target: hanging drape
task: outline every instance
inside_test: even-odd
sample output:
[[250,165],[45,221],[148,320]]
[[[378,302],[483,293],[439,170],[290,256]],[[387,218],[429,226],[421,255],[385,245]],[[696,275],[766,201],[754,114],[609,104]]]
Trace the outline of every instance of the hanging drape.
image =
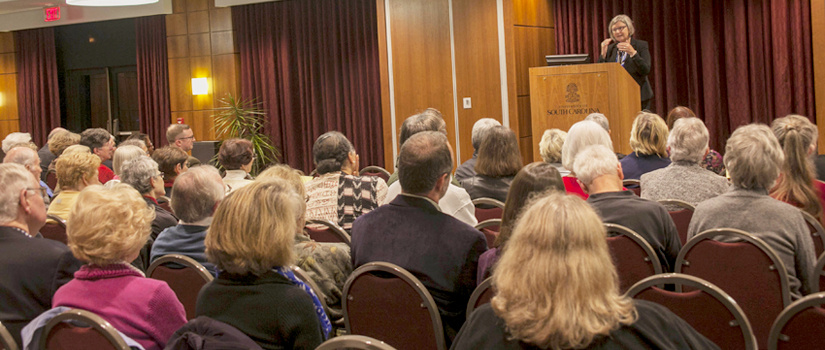
[[281,161],[295,168],[308,172],[314,169],[311,150],[315,139],[323,133],[332,130],[340,131],[350,139],[360,156],[361,166],[372,165],[383,166],[383,146],[380,99],[379,63],[375,0],[301,0],[272,2],[232,7],[233,28],[240,55],[240,77],[242,98],[260,101],[268,117],[267,132],[282,155]]
[[165,14],[156,16],[135,18],[137,65],[138,95],[138,105],[140,125],[140,130],[144,133],[148,134],[153,143],[158,146],[167,144],[165,130],[171,122],[170,100],[169,95],[167,47]]
[[555,8],[557,52],[561,54],[574,53],[590,53],[595,63],[599,52],[599,43],[608,37],[607,26],[612,17],[624,13],[633,19],[636,29],[634,37],[649,42],[653,65],[649,77],[654,92],[653,110],[664,117],[671,108],[681,104],[691,108],[705,121],[711,136],[711,147],[723,152],[726,140],[736,127],[753,122],[766,123],[790,113],[802,114],[815,121],[810,9],[810,1],[748,0],[637,0],[629,1],[555,0]]
[[48,134],[53,128],[60,126],[60,112],[57,61],[55,43],[54,28],[45,28],[17,31],[15,35],[18,68],[17,85],[18,111],[21,131],[31,133],[34,142],[38,145],[42,145],[46,142]]

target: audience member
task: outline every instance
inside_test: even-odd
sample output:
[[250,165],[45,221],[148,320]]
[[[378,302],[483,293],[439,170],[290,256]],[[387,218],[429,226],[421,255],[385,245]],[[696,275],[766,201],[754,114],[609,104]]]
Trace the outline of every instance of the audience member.
[[686,349],[718,349],[718,347],[665,307],[648,301],[634,300],[618,293],[618,277],[605,238],[605,230],[595,212],[578,197],[554,193],[538,200],[528,208],[519,221],[493,275],[493,287],[497,292],[490,302],[475,310],[458,335],[452,349],[522,349],[526,348],[559,349],[617,349],[621,348]]
[[120,178],[122,174],[122,164],[128,161],[142,156],[146,156],[148,154],[143,149],[137,146],[131,145],[124,145],[120,144],[122,145],[116,149],[114,153],[113,160],[113,170],[115,174],[114,180],[120,181]]
[[115,148],[114,140],[111,134],[103,128],[93,128],[83,131],[81,134],[80,144],[89,147],[92,153],[100,158],[101,162],[98,171],[98,177],[101,184],[104,184],[114,178],[114,173],[111,168],[102,163],[112,159]]
[[[700,164],[704,168],[721,176],[725,176],[726,172],[722,155],[718,152],[710,148],[708,152],[704,157]],[[686,107],[682,106],[677,106],[670,111],[666,117],[666,122],[669,130],[673,129],[676,120],[683,118],[697,117],[693,111]]]
[[631,190],[623,190],[622,184],[623,176],[622,167],[610,148],[601,145],[595,145],[587,148],[578,155],[574,164],[574,170],[583,188],[589,195],[587,201],[600,215],[604,223],[610,223],[624,226],[636,232],[648,242],[655,252],[660,261],[663,271],[672,272],[675,266],[675,261],[681,248],[681,244],[676,227],[666,208],[659,203],[638,197]]
[[583,151],[587,147],[591,145],[602,145],[611,149],[613,145],[609,135],[600,125],[595,122],[585,120],[576,123],[568,130],[568,134],[562,148],[562,162],[565,168],[572,172],[568,176],[564,176],[563,180],[567,193],[574,194],[582,198],[587,199],[588,195],[581,187],[578,182],[573,168],[574,162],[579,152]]
[[543,161],[552,165],[557,169],[561,176],[566,176],[570,174],[570,170],[565,169],[561,162],[562,156],[562,148],[567,136],[567,132],[553,128],[545,131],[539,144],[539,151]]
[[733,186],[732,190],[703,202],[697,206],[690,224],[688,234],[689,239],[706,230],[717,228],[733,228],[745,231],[765,241],[779,256],[787,272],[792,299],[797,299],[810,292],[810,280],[817,277],[813,271],[816,259],[814,252],[812,238],[801,213],[797,208],[772,198],[768,194],[768,190],[773,187],[779,177],[784,160],[784,154],[775,136],[766,125],[752,124],[737,128],[727,142],[724,162]]
[[[441,211],[458,219],[474,227],[479,222],[475,216],[475,208],[469,195],[466,190],[459,186],[459,183],[453,178],[445,194],[438,203]],[[435,131],[440,132],[446,135],[446,125],[440,114],[437,110],[430,108],[423,113],[414,115],[409,117],[402,123],[399,147],[403,147],[403,144],[413,135],[419,132],[426,131]],[[398,173],[397,170],[390,178],[388,182],[389,185],[386,197],[382,204],[387,204],[394,200],[401,192],[401,185],[393,179],[397,179]]]
[[56,132],[49,140],[48,147],[49,145],[49,150],[55,157],[50,163],[47,168],[46,172],[55,172],[55,163],[58,157],[60,157],[68,147],[75,145],[79,145],[80,139],[80,135],[76,133],[67,131],[63,132]]
[[151,263],[164,255],[177,254],[189,257],[205,266],[214,276],[217,272],[213,264],[209,263],[206,258],[204,240],[216,209],[225,196],[225,187],[217,169],[209,165],[203,165],[192,169],[180,175],[175,183],[171,205],[175,214],[180,220],[178,224],[167,228],[160,232],[152,245],[150,259]]
[[223,142],[220,148],[218,156],[218,160],[226,171],[223,181],[228,187],[228,192],[231,192],[252,182],[250,174],[253,165],[256,159],[251,141],[239,138],[233,138]]
[[192,129],[187,124],[172,124],[167,128],[167,132],[166,134],[169,145],[177,147],[184,151],[187,154],[189,166],[195,166],[200,165],[200,161],[196,158],[189,155],[193,148],[196,140]]
[[491,118],[482,118],[474,123],[472,130],[471,138],[472,146],[474,151],[472,157],[456,168],[455,175],[455,179],[460,182],[472,177],[476,174],[474,167],[478,156],[478,151],[482,142],[486,136],[486,134],[493,126],[501,126],[500,122]]
[[[610,128],[609,121],[605,115],[601,113],[591,113],[583,120],[593,121],[600,125],[607,132],[612,140],[612,132]],[[627,155],[617,152],[616,151],[616,155],[619,160],[623,159]]]
[[480,146],[478,160],[475,166],[476,175],[462,181],[461,184],[473,200],[483,197],[495,199],[504,202],[511,183],[514,177],[523,166],[517,138],[514,132],[508,128],[500,126],[489,129]]
[[58,288],[72,279],[72,275],[82,264],[74,258],[68,248],[60,242],[37,237],[39,230],[45,225],[46,213],[45,206],[42,202],[42,189],[30,171],[18,164],[0,164],[0,181],[3,185],[0,195],[0,277],[0,320],[18,344],[22,344],[20,332],[22,328],[41,313],[51,308],[53,294]]
[[70,209],[75,202],[80,191],[86,187],[92,185],[99,184],[98,170],[100,166],[100,158],[90,153],[80,151],[80,152],[69,153],[65,152],[58,158],[55,164],[60,191],[53,199],[48,209],[48,214],[54,215],[68,222]]
[[52,307],[61,306],[91,311],[109,322],[115,329],[141,344],[146,349],[163,349],[173,333],[187,322],[183,306],[174,293],[165,282],[149,278],[129,264],[138,254],[147,241],[154,213],[144,203],[137,191],[125,184],[117,184],[110,188],[91,186],[81,191],[71,211],[72,219],[67,228],[68,244],[75,257],[86,263],[74,275],[74,279],[58,289],[54,296]]
[[49,145],[53,137],[57,134],[64,133],[68,133],[69,131],[61,127],[53,128],[48,135],[47,141],[37,152],[40,159],[41,175],[40,180],[45,182],[49,164],[56,159],[57,156],[52,153]]
[[127,138],[127,140],[139,140],[143,142],[146,148],[146,150],[147,154],[151,156],[155,149],[155,147],[153,143],[147,134],[140,132],[136,132],[138,133],[134,133]]
[[[709,133],[703,122],[697,118],[682,118],[676,121],[669,135],[667,144],[670,155],[671,164],[664,168],[652,171],[641,176],[641,197],[656,201],[666,199],[675,199],[684,201],[694,206],[707,199],[715,197],[727,191],[729,186],[727,179],[702,167],[700,163],[709,150],[708,143]],[[681,210],[678,206],[671,205],[666,208],[672,211]]]
[[172,188],[176,177],[188,170],[190,164],[188,161],[189,156],[182,150],[180,148],[173,146],[167,146],[156,150],[153,153],[151,157],[158,165],[163,176],[165,192],[165,196],[171,198]]
[[149,155],[148,153],[148,149],[144,141],[136,139],[128,139],[123,141],[118,144],[118,148],[126,146],[135,146],[139,148],[147,155]]
[[825,183],[817,180],[815,170],[811,159],[816,150],[818,131],[816,126],[809,121],[806,117],[798,115],[788,115],[788,116],[774,120],[771,128],[784,152],[785,158],[777,184],[771,190],[770,196],[800,208],[814,217],[823,222],[823,214]]
[[197,301],[196,315],[209,317],[228,324],[240,330],[265,349],[314,349],[325,339],[323,332],[329,332],[331,326],[316,296],[294,276],[289,267],[294,261],[293,245],[297,221],[303,214],[302,210],[304,201],[284,180],[273,180],[257,181],[234,192],[219,205],[205,241],[207,257],[221,270],[217,278],[202,288]]
[[[309,275],[320,289],[328,307],[328,316],[333,323],[343,323],[343,315],[342,306],[344,286],[348,277],[353,271],[349,245],[345,243],[320,243],[313,240],[304,232],[305,222],[305,215],[301,215],[296,228],[294,250],[296,257],[295,265],[299,267]],[[306,198],[306,191],[301,176],[301,172],[286,165],[280,164],[268,168],[257,177],[256,181],[264,181],[270,179],[281,179],[287,181],[300,197]]]
[[313,145],[313,158],[319,176],[306,183],[307,203],[306,213],[308,218],[315,219],[324,219],[334,222],[348,231],[352,229],[352,224],[358,217],[375,209],[384,201],[387,191],[387,186],[384,180],[375,176],[358,176],[359,158],[349,140],[341,132],[331,131],[320,136]]
[[162,175],[158,168],[158,164],[153,159],[146,156],[142,156],[126,162],[121,167],[122,172],[121,177],[122,183],[130,185],[140,193],[147,205],[154,210],[155,216],[151,224],[151,240],[156,240],[160,232],[167,228],[175,226],[178,222],[178,218],[173,214],[158,205],[157,198],[164,195],[164,183],[162,179]]
[[512,182],[505,204],[500,232],[495,241],[494,248],[487,251],[480,256],[477,278],[478,284],[491,275],[493,267],[498,260],[515,226],[519,215],[526,205],[528,201],[545,192],[554,191],[564,192],[564,186],[561,176],[556,167],[546,162],[534,162],[521,169]]
[[447,191],[450,184],[453,156],[446,136],[442,132],[427,131],[415,134],[402,145],[398,161],[398,170],[402,193],[387,205],[382,206],[355,221],[352,231],[352,259],[354,268],[373,261],[381,261],[395,264],[407,270],[418,278],[429,291],[438,307],[445,330],[448,345],[464,321],[467,302],[475,286],[478,258],[486,249],[486,239],[481,232],[449,215],[442,213],[437,204]]
[[42,169],[40,165],[39,153],[33,148],[20,145],[12,148],[7,152],[2,163],[14,163],[22,165],[36,177],[39,181],[40,187],[44,188],[47,195],[43,199],[48,206],[50,198],[54,196],[53,192],[41,178]]
[[646,112],[640,112],[635,119],[632,128],[630,138],[630,145],[633,152],[622,159],[621,163],[624,170],[625,178],[630,179],[639,179],[645,173],[668,166],[672,162],[668,158],[666,145],[668,138],[668,131],[667,126],[662,118],[655,114]]
[[32,142],[32,138],[30,133],[18,132],[12,132],[7,135],[2,141],[3,156],[15,145],[23,143],[28,143]]

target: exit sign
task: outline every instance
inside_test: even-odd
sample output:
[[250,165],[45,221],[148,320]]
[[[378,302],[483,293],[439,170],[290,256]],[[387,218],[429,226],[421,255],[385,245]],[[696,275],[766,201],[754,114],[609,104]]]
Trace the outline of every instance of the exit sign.
[[60,14],[60,8],[61,7],[58,6],[54,7],[44,8],[44,20],[47,22],[55,21],[60,19],[61,15]]

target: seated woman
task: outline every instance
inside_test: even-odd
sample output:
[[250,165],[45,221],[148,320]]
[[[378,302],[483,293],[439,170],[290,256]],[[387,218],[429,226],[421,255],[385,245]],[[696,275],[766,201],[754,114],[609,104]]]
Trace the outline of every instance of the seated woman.
[[577,155],[587,147],[593,145],[603,145],[613,150],[613,145],[608,133],[602,126],[593,121],[588,120],[584,120],[574,124],[568,131],[567,137],[562,147],[562,162],[565,168],[571,171],[569,175],[563,177],[563,182],[567,193],[574,194],[584,199],[588,199],[588,194],[584,191],[578,182],[575,174],[572,170]]
[[570,171],[563,167],[561,160],[562,148],[568,133],[566,132],[555,128],[546,130],[545,131],[539,144],[540,155],[545,162],[552,164],[557,169],[561,176],[566,176],[570,174]]
[[58,186],[60,190],[57,196],[53,198],[49,206],[47,213],[57,216],[64,220],[68,221],[71,208],[75,202],[81,190],[90,185],[100,184],[98,178],[98,169],[100,165],[100,158],[89,152],[83,152],[82,151],[61,155],[56,161],[56,167],[58,182]]
[[[301,215],[296,226],[294,250],[296,257],[296,265],[308,273],[321,290],[329,308],[329,318],[334,323],[343,321],[342,302],[344,285],[348,277],[353,271],[349,245],[345,243],[320,243],[313,240],[304,232],[305,222],[305,215]],[[268,167],[255,180],[260,181],[274,179],[286,180],[301,197],[305,197],[306,193],[301,177],[301,172],[286,165],[281,164]]]
[[163,176],[164,184],[165,196],[171,198],[172,187],[177,176],[182,173],[188,170],[189,166],[189,157],[187,153],[175,146],[166,146],[156,150],[152,153],[151,157],[157,164]]
[[785,154],[784,163],[782,167],[782,175],[771,191],[770,196],[800,208],[814,217],[823,222],[823,206],[825,206],[825,183],[817,180],[812,158],[816,151],[818,131],[816,126],[810,122],[808,118],[798,115],[790,115],[773,121],[771,128]]
[[493,267],[500,257],[516,223],[518,216],[529,200],[547,191],[565,191],[563,182],[558,170],[552,164],[544,162],[534,162],[522,168],[515,177],[511,185],[505,204],[500,232],[494,243],[494,248],[488,250],[480,256],[477,271],[477,280],[478,284],[491,275]]
[[335,131],[330,131],[320,136],[313,146],[313,157],[319,177],[313,179],[305,184],[306,192],[308,196],[306,218],[311,219],[325,219],[337,224],[346,230],[350,230],[354,221],[360,216],[369,212],[378,207],[384,201],[387,191],[387,184],[383,179],[373,176],[359,176],[357,172],[359,168],[359,158],[349,140],[342,133]]
[[68,244],[75,257],[88,263],[74,274],[74,279],[58,289],[54,296],[52,307],[63,306],[88,310],[102,317],[118,330],[139,343],[146,349],[163,349],[173,333],[187,322],[184,309],[173,292],[165,282],[147,278],[127,262],[135,259],[149,237],[153,211],[148,208],[138,192],[128,185],[118,184],[110,188],[92,186],[81,191],[71,211],[72,220],[67,228]]
[[202,288],[197,302],[196,315],[209,317],[228,324],[243,332],[265,349],[315,349],[324,339],[321,326],[326,331],[331,328],[317,298],[297,280],[289,269],[294,260],[293,246],[297,223],[303,212],[304,199],[299,196],[285,180],[270,179],[263,181],[257,181],[234,192],[219,205],[205,240],[207,258],[219,268],[218,277]]
[[115,175],[114,179],[106,183],[108,184],[112,182],[119,183],[120,181],[120,177],[122,174],[122,165],[126,162],[133,159],[143,156],[148,154],[141,148],[137,146],[131,145],[124,145],[117,148],[114,153],[112,162]]
[[493,287],[497,292],[490,302],[473,312],[456,337],[452,349],[507,349],[540,348],[555,349],[580,348],[597,349],[630,348],[676,349],[717,349],[719,348],[666,308],[651,302],[631,299],[618,293],[618,276],[605,240],[606,232],[599,217],[587,203],[579,198],[559,193],[553,193],[534,201],[522,214],[493,274]]
[[813,271],[817,259],[815,253],[811,234],[801,213],[797,208],[772,198],[767,193],[779,178],[784,159],[784,154],[773,132],[765,125],[751,124],[737,128],[728,140],[726,145],[725,164],[733,189],[723,194],[705,201],[696,206],[687,235],[688,240],[706,230],[718,228],[732,228],[742,230],[764,241],[776,252],[787,272],[791,298],[795,300],[811,292],[811,280],[817,278]]
[[226,171],[223,181],[228,187],[228,194],[252,182],[252,178],[249,174],[252,168],[255,158],[251,141],[239,138],[233,138],[223,142],[219,150],[218,159],[221,164]]
[[510,185],[514,177],[523,166],[517,139],[515,133],[507,127],[495,126],[488,131],[479,148],[477,161],[474,168],[476,173],[475,175],[462,181],[461,184],[473,200],[484,197],[498,200],[502,202],[506,200]]
[[666,144],[668,137],[668,133],[667,126],[660,116],[652,113],[644,112],[640,112],[635,119],[632,128],[629,142],[633,152],[620,160],[625,179],[640,179],[641,175],[654,170],[666,167],[671,163],[667,153]]
[[[725,176],[726,172],[723,160],[723,156],[718,152],[710,148],[709,150],[700,163],[702,167],[721,176]],[[695,113],[689,108],[682,106],[677,106],[670,111],[666,117],[666,122],[668,129],[672,131],[676,120],[683,118],[696,118]]]
[[[673,199],[683,200],[695,206],[700,202],[717,196],[727,191],[728,187],[727,179],[702,167],[700,163],[709,150],[708,143],[709,133],[703,122],[697,118],[682,118],[677,120],[669,135],[667,144],[672,163],[664,168],[652,171],[641,176],[641,197],[652,200]],[[679,206],[667,206],[667,210],[679,210]]]

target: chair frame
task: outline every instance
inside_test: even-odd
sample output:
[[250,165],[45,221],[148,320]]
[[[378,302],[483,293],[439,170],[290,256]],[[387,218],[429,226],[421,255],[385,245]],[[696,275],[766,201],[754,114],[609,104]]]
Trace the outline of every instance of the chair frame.
[[18,350],[19,348],[16,342],[11,334],[4,325],[0,321],[0,345],[2,345],[5,350]]
[[774,322],[769,333],[768,344],[768,350],[776,350],[780,340],[784,341],[788,341],[788,337],[780,333],[785,326],[786,326],[789,321],[800,312],[808,308],[819,306],[825,303],[825,292],[820,292],[818,293],[810,294],[794,302],[788,306],[782,311]]
[[823,253],[818,259],[814,269],[817,278],[811,278],[810,284],[810,291],[824,292],[820,288],[820,281],[825,275],[825,253]]
[[297,266],[294,265],[289,267],[295,275],[303,282],[309,286],[311,290],[315,293],[324,309],[328,314],[329,309],[327,303],[326,305],[325,297],[321,290],[317,284],[309,275],[306,271]]
[[644,260],[653,264],[654,271],[654,275],[663,274],[661,263],[651,245],[640,235],[631,229],[621,225],[609,223],[604,223],[604,227],[608,233],[617,233],[628,237],[636,243],[646,252],[647,256]]
[[757,340],[749,321],[744,312],[735,300],[726,293],[720,288],[705,280],[691,275],[676,273],[668,273],[648,277],[631,286],[626,293],[626,296],[634,298],[639,294],[649,288],[667,284],[675,284],[679,290],[685,285],[699,290],[710,295],[720,302],[734,317],[734,321],[730,322],[731,327],[738,326],[742,331],[745,343],[745,349],[750,350],[758,349]]
[[376,173],[380,173],[384,174],[388,177],[392,176],[391,175],[389,171],[384,168],[379,166],[371,165],[372,166],[367,166],[363,168],[359,171],[359,174],[362,174],[366,172]]
[[496,199],[485,197],[480,197],[482,198],[473,199],[472,202],[474,206],[474,207],[478,207],[480,205],[487,205],[496,207],[501,208],[503,211],[506,204]]
[[66,229],[67,225],[66,224],[66,220],[63,219],[55,215],[51,214],[47,214],[47,219],[51,219],[55,221],[59,225],[65,229]]
[[204,280],[207,283],[215,279],[212,275],[203,265],[191,258],[180,254],[168,254],[160,257],[150,264],[146,271],[146,276],[151,278],[152,274],[157,267],[167,263],[176,263],[195,270]]
[[[345,243],[349,246],[351,246],[351,236],[340,226],[333,222],[329,220],[318,218],[308,218],[306,221],[305,226],[313,224],[326,226],[328,228],[337,236],[342,240],[341,243]],[[333,241],[329,243],[334,243]]]
[[677,199],[662,199],[657,201],[659,203],[663,205],[672,205],[680,207],[682,209],[688,209],[695,212],[695,206],[685,201]]
[[481,282],[474,290],[469,299],[467,307],[466,314],[467,319],[469,319],[471,313],[475,310],[476,304],[480,298],[488,289],[492,288],[492,277],[488,277],[488,278]]
[[111,343],[114,348],[121,350],[130,350],[124,339],[118,333],[118,332],[110,323],[99,316],[89,311],[78,309],[72,309],[59,314],[47,322],[41,335],[39,343],[39,350],[46,350],[49,335],[55,326],[66,321],[77,321],[85,324],[99,332]]
[[357,335],[343,335],[328,340],[318,346],[315,350],[326,350],[349,349],[374,350],[396,350],[395,348],[379,340],[367,336]]
[[432,325],[436,338],[436,346],[438,350],[446,350],[446,343],[440,314],[434,300],[428,290],[416,277],[406,270],[399,266],[388,262],[372,262],[363,265],[353,271],[344,286],[342,307],[344,312],[345,327],[348,334],[352,334],[348,305],[349,301],[349,294],[354,280],[361,275],[373,272],[383,272],[391,274],[396,278],[399,278],[416,290],[419,296],[422,301],[421,306],[429,310]]
[[807,223],[815,228],[816,232],[811,232],[812,239],[816,240],[817,239],[819,240],[823,247],[825,247],[825,229],[819,221],[813,216],[805,211],[800,209],[800,213],[801,212],[804,218]]
[[[730,228],[716,228],[703,231],[692,238],[683,246],[678,255],[675,263],[674,272],[681,273],[683,266],[690,266],[690,262],[684,259],[685,257],[695,245],[702,241],[711,239],[715,237],[722,236],[734,237],[754,245],[765,253],[773,264],[769,268],[779,273],[780,281],[781,295],[784,307],[787,307],[790,303],[790,294],[788,277],[787,272],[781,260],[773,249],[768,246],[764,241],[742,230]],[[681,293],[681,287],[677,286],[676,291]]]
[[502,219],[489,219],[479,223],[474,226],[477,230],[481,230],[481,229],[493,226],[498,226],[500,227],[502,223]]

